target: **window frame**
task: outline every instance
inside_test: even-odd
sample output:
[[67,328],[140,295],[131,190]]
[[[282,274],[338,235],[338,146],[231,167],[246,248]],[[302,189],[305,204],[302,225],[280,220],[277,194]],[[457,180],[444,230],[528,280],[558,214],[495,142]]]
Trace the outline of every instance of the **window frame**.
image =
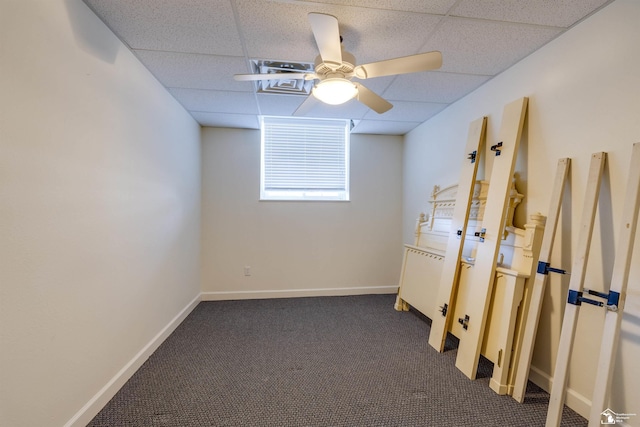
[[[346,202],[350,201],[350,121],[342,119],[312,118],[295,117],[261,116],[260,121],[261,138],[260,155],[260,201],[342,201]],[[341,156],[342,162],[339,166],[343,175],[343,185],[334,189],[291,188],[275,189],[266,189],[266,147],[268,143],[266,135],[267,131],[266,127],[275,122],[281,126],[286,126],[287,122],[300,126],[303,121],[308,121],[317,127],[321,127],[323,122],[334,125],[334,133],[340,128],[344,130],[343,136],[340,141],[343,152]],[[313,152],[313,147],[319,147],[316,141],[314,146],[313,136],[310,141],[304,140],[305,146],[310,146]]]

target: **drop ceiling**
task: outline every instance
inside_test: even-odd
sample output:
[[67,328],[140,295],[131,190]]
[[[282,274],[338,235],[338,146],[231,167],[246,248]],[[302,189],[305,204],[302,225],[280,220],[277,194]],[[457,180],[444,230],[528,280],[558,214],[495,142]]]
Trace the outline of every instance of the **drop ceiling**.
[[252,72],[252,61],[257,59],[289,62],[313,62],[318,52],[307,18],[309,12],[327,13],[338,17],[344,48],[356,56],[357,64],[361,64],[436,50],[443,52],[443,65],[440,70],[371,79],[362,82],[395,106],[385,114],[378,114],[354,100],[340,106],[330,106],[317,103],[307,116],[352,119],[355,124],[354,133],[404,134],[530,54],[612,0],[325,0],[307,1],[285,0],[83,0],[90,7],[201,125],[258,129],[260,115],[290,116],[304,100],[304,95],[257,93],[256,82],[236,82],[232,75]]

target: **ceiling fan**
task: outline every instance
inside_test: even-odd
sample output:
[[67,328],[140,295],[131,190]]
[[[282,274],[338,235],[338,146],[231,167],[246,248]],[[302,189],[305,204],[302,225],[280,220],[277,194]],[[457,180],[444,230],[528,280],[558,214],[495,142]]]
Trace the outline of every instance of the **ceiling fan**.
[[301,115],[313,106],[313,98],[332,105],[338,105],[346,102],[353,98],[380,114],[392,109],[393,105],[358,82],[350,81],[353,77],[363,79],[432,70],[440,68],[442,64],[442,55],[440,51],[435,51],[360,65],[356,65],[355,57],[350,53],[342,49],[337,18],[331,15],[319,13],[309,13],[308,16],[313,34],[320,53],[315,62],[315,72],[309,73],[299,73],[291,72],[260,74],[235,74],[234,79],[240,81],[289,79],[319,80],[312,89],[312,96],[308,97],[293,115]]

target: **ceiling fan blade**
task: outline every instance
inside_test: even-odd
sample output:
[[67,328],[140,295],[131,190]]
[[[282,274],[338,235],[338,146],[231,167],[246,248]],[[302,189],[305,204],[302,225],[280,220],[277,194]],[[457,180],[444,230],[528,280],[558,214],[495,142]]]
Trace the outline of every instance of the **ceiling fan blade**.
[[317,77],[316,76],[315,73],[303,73],[284,72],[280,73],[251,74],[237,74],[233,76],[236,81],[244,81],[267,80],[279,80],[300,79],[311,80]]
[[393,105],[378,95],[361,84],[353,82],[358,89],[358,93],[356,97],[358,101],[359,101],[378,113],[381,114],[391,109]]
[[339,30],[337,18],[331,15],[316,13],[309,13],[308,16],[314,37],[320,53],[323,62],[334,63],[338,65],[342,64],[342,56]]
[[442,65],[442,54],[438,51],[424,53],[376,62],[357,66],[354,71],[355,76],[362,79],[392,75],[402,74],[439,69]]
[[294,110],[293,116],[303,116],[307,114],[316,104],[316,101],[314,96],[313,95],[309,95],[295,111]]

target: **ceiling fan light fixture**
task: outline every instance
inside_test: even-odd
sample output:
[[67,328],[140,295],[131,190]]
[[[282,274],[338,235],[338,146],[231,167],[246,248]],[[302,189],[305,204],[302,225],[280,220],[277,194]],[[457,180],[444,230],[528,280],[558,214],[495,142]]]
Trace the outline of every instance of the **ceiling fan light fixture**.
[[356,96],[358,92],[358,90],[354,83],[344,78],[328,78],[318,83],[312,90],[312,94],[320,101],[331,105],[340,105],[350,100]]

